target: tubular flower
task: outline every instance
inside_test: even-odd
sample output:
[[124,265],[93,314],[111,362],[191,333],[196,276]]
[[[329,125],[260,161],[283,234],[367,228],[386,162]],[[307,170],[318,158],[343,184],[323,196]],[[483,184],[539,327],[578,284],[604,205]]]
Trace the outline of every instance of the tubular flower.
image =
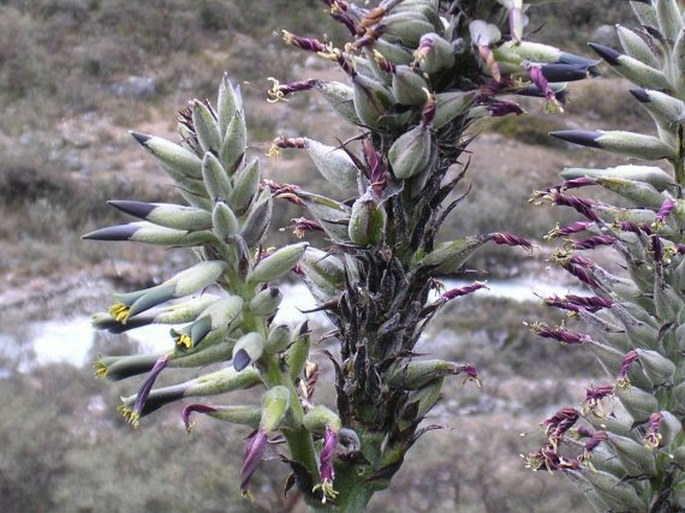
[[534,248],[531,242],[519,236],[510,233],[504,232],[497,232],[495,233],[491,233],[488,237],[494,242],[499,245],[520,246],[528,250]]
[[256,470],[263,457],[266,450],[267,436],[265,430],[259,429],[249,439],[246,445],[243,464],[240,472],[241,484],[240,486],[243,496],[250,497],[249,486],[249,481]]
[[326,503],[329,500],[333,500],[337,497],[338,493],[333,486],[335,475],[333,461],[338,444],[338,434],[328,426],[325,428],[324,443],[320,456],[320,465],[319,470],[321,482],[314,487],[313,491],[321,490],[322,496],[322,503]]
[[549,85],[549,83],[543,72],[542,65],[530,63],[528,66],[528,70],[531,80],[543,93],[546,100],[545,109],[550,112],[563,112],[563,107],[557,99],[554,90]]
[[181,414],[182,420],[184,424],[185,428],[188,433],[191,433],[194,423],[191,422],[190,417],[192,413],[205,413],[216,412],[217,410],[216,408],[208,405],[198,403],[194,403],[184,407]]
[[566,344],[583,344],[593,342],[589,335],[571,331],[561,326],[554,328],[550,327],[543,323],[534,323],[528,326],[531,332],[543,338],[550,338]]
[[559,227],[559,225],[548,233],[545,238],[549,240],[550,239],[562,237],[587,230],[595,224],[593,222],[583,221],[578,221],[564,227]]
[[268,80],[272,82],[272,87],[268,90],[267,95],[268,96],[267,101],[270,103],[275,103],[279,101],[287,101],[286,97],[295,92],[310,90],[318,84],[318,81],[313,79],[293,82],[285,84],[280,84],[278,80],[270,76]]
[[159,375],[167,366],[169,357],[167,354],[158,359],[151,371],[138,392],[135,402],[131,410],[124,406],[120,406],[119,410],[128,422],[135,427],[138,426],[142,410],[156,380]]

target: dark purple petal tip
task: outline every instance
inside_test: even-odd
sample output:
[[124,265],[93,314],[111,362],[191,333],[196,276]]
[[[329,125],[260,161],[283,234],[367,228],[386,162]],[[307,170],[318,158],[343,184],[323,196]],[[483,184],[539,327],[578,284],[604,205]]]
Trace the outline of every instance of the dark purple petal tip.
[[609,47],[596,43],[588,43],[589,46],[609,64],[613,66],[619,66],[620,64],[619,58],[621,57],[621,54],[615,50]]
[[141,219],[146,219],[150,212],[157,207],[153,204],[144,202],[127,200],[111,200],[106,203],[128,214]]
[[646,90],[644,89],[637,88],[635,89],[630,89],[629,92],[639,101],[643,103],[647,103],[651,102],[651,100]]
[[89,233],[82,236],[82,239],[89,240],[112,241],[125,241],[130,240],[133,235],[140,229],[140,227],[132,224],[123,224],[125,225],[120,225],[103,228]]
[[144,146],[145,146],[147,141],[151,138],[151,136],[140,132],[134,131],[130,131],[131,136],[140,144]]
[[590,147],[601,148],[601,144],[598,143],[598,139],[602,136],[602,133],[597,131],[571,130],[564,130],[560,131],[549,132],[551,136],[576,144]]
[[233,357],[233,367],[239,372],[246,368],[250,364],[251,360],[249,354],[244,349],[240,349]]

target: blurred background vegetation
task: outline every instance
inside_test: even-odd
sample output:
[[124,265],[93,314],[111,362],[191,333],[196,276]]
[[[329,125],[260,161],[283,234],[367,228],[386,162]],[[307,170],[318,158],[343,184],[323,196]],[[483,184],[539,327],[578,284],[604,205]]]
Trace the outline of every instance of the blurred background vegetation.
[[[42,319],[67,318],[104,308],[108,289],[154,284],[188,257],[145,247],[84,243],[80,234],[122,219],[104,204],[107,199],[170,200],[176,195],[162,174],[126,133],[130,128],[174,139],[176,111],[190,98],[211,98],[224,70],[243,85],[253,152],[262,155],[276,135],[309,135],[330,144],[356,132],[329,114],[316,96],[296,97],[286,104],[270,105],[264,101],[268,75],[282,81],[339,76],[325,64],[286,48],[274,32],[284,28],[296,33],[341,40],[343,35],[318,0],[149,0],[0,0],[0,277],[0,304],[5,320],[0,328],[0,395],[4,413],[0,417],[0,512],[5,513],[74,512],[191,512],[303,511],[295,497],[282,498],[283,468],[277,461],[266,462],[258,476],[258,500],[253,504],[240,499],[237,479],[246,431],[201,421],[192,437],[185,434],[175,410],[148,420],[134,433],[114,411],[123,389],[93,381],[90,370],[65,364],[37,365],[31,350],[30,323]],[[424,341],[440,358],[468,359],[480,369],[485,386],[478,391],[455,381],[431,420],[448,428],[424,436],[388,492],[377,495],[371,512],[517,512],[591,511],[582,498],[562,480],[534,477],[524,472],[518,455],[536,444],[519,433],[536,436],[536,424],[562,404],[578,402],[578,386],[599,373],[584,353],[535,340],[521,324],[522,319],[539,319],[543,313],[536,302],[469,298],[446,309]],[[638,126],[637,107],[619,79],[610,76],[571,86],[572,100],[565,116],[544,115],[539,104],[528,104],[526,118],[499,118],[483,127],[484,135],[475,143],[467,182],[472,190],[445,226],[448,236],[504,230],[538,240],[554,225],[549,212],[526,204],[531,191],[557,182],[557,172],[566,165],[595,166],[611,162],[608,156],[555,143],[545,134],[558,128]],[[531,10],[530,39],[586,54],[585,42],[594,38],[613,45],[609,23],[632,23],[626,1],[580,1],[543,4]],[[545,274],[545,250],[532,255],[488,248],[472,263],[480,278]],[[287,154],[277,161],[261,160],[273,180],[323,188],[312,164],[299,155]],[[122,347],[132,341],[99,337],[92,351]],[[300,213],[279,204],[283,224]],[[274,232],[276,244],[291,235],[287,232]],[[332,392],[322,388],[319,401],[330,400]]]

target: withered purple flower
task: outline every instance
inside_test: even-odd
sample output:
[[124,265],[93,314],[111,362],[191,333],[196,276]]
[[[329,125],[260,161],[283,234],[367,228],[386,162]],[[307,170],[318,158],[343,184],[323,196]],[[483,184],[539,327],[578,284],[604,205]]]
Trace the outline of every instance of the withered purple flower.
[[295,46],[301,49],[308,51],[319,53],[327,51],[329,48],[324,44],[314,38],[308,38],[296,35],[291,33],[286,30],[282,30],[282,37],[286,44]]
[[573,249],[580,250],[584,250],[593,249],[600,246],[607,245],[611,245],[616,242],[616,238],[610,235],[597,235],[585,239],[579,240],[573,240],[572,245]]
[[557,100],[555,93],[549,85],[549,83],[544,73],[541,65],[539,64],[530,63],[528,66],[528,71],[532,82],[542,91],[547,102],[546,108],[559,112],[563,112],[563,108]]
[[489,288],[482,282],[475,282],[471,284],[461,287],[451,289],[441,294],[440,299],[448,301],[457,297],[463,296],[484,288]]
[[498,245],[519,246],[529,250],[533,248],[533,244],[529,241],[521,237],[510,233],[504,232],[496,232],[488,235],[488,238]]
[[241,491],[244,496],[249,496],[249,481],[262,459],[266,450],[267,438],[267,433],[260,428],[250,437],[246,445],[243,464],[240,471],[241,483]]
[[307,219],[303,217],[290,219],[293,223],[292,228],[293,228],[293,232],[297,238],[303,238],[306,232],[319,232],[323,231],[322,226],[316,221]]
[[578,221],[564,227],[558,227],[552,230],[547,234],[546,238],[550,239],[553,238],[564,237],[572,234],[581,232],[587,230],[595,224],[593,222],[585,221]]
[[184,424],[186,430],[189,434],[193,428],[193,424],[190,420],[191,413],[203,413],[203,414],[216,412],[218,410],[216,408],[209,405],[198,403],[194,403],[184,407],[181,414],[182,420]]
[[280,84],[277,79],[269,76],[268,80],[274,83],[267,93],[268,97],[267,101],[270,103],[274,103],[285,99],[286,97],[295,92],[306,91],[315,87],[319,82],[318,80],[312,79],[287,83],[288,84]]
[[585,398],[581,407],[582,412],[585,414],[592,413],[599,417],[606,417],[607,414],[602,405],[602,400],[609,397],[613,396],[615,387],[612,383],[607,385],[597,386],[592,386],[586,389]]
[[335,471],[333,462],[338,444],[338,434],[328,426],[325,428],[324,443],[320,455],[320,465],[319,470],[321,482],[314,487],[314,491],[321,490],[322,494],[322,502],[325,503],[329,500],[333,500],[337,497],[338,493],[333,486],[335,475]]
[[581,414],[576,408],[569,406],[563,408],[551,417],[545,420],[542,424],[545,428],[545,433],[548,435],[557,437],[562,435],[575,424]]
[[578,458],[579,462],[593,470],[593,467],[590,460],[592,451],[602,443],[608,439],[608,433],[605,431],[597,431],[592,433],[587,442],[585,443],[582,454]]
[[362,144],[367,164],[369,168],[369,175],[371,183],[371,187],[377,197],[381,198],[387,182],[387,167],[380,154],[375,148],[369,139],[364,139]]
[[659,429],[664,417],[662,413],[658,412],[655,412],[650,415],[647,426],[646,432],[643,439],[645,447],[652,449],[657,449],[661,442],[663,436],[659,433]]
[[582,282],[593,288],[598,288],[600,285],[591,270],[592,265],[593,265],[591,261],[578,255],[572,255],[572,257],[565,262],[561,264],[563,268],[571,274],[575,276]]
[[597,185],[598,181],[594,178],[585,176],[583,177],[575,178],[566,180],[557,186],[556,188],[558,191],[574,189],[590,186]]
[[494,100],[490,99],[489,101],[485,102],[488,111],[492,117],[501,117],[510,114],[522,115],[524,111],[519,104],[506,100]]
[[604,308],[610,308],[614,302],[609,297],[599,296],[580,296],[571,294],[566,296],[565,299],[570,303],[576,306],[582,307],[584,309],[593,313]]
[[524,463],[526,467],[536,471],[543,469],[549,472],[579,469],[580,465],[578,461],[574,460],[568,460],[560,456],[554,447],[548,445],[536,451],[531,453],[524,457]]
[[624,357],[622,362],[619,368],[619,373],[617,379],[617,386],[621,388],[626,388],[630,387],[630,379],[628,378],[628,374],[634,363],[639,359],[639,355],[637,351],[633,350],[627,353]]
[[529,327],[533,333],[543,338],[550,338],[561,342],[565,344],[583,344],[593,342],[589,335],[571,331],[561,326],[553,328],[543,323],[532,323]]
[[655,221],[663,223],[667,217],[671,214],[672,211],[675,206],[675,201],[671,198],[667,198],[662,204],[658,211]]
[[572,208],[592,221],[597,222],[601,221],[597,214],[592,209],[596,202],[590,199],[567,195],[559,192],[554,192],[551,197],[552,201],[557,205],[568,206]]

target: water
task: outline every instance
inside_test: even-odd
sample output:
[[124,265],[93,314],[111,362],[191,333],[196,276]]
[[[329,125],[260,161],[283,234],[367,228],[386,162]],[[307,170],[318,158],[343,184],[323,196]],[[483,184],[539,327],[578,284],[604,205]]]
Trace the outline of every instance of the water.
[[[95,332],[91,326],[89,317],[84,316],[66,320],[57,320],[34,322],[27,327],[38,364],[61,362],[79,366],[89,363],[86,359],[95,337]],[[481,297],[505,298],[517,301],[536,301],[553,294],[562,295],[581,292],[576,288],[528,279],[515,279],[513,280],[496,280],[487,282],[488,289],[482,289],[474,293]],[[296,324],[306,319],[324,326],[328,323],[326,316],[320,312],[305,314],[301,312],[316,308],[315,301],[304,285],[283,285],[284,300],[276,317],[276,322],[286,322],[290,324]],[[164,351],[170,348],[169,325],[151,325],[126,332],[129,337],[140,344],[143,351],[148,352]],[[471,282],[459,280],[445,280],[445,287],[449,289],[466,285]],[[12,338],[0,331],[0,344],[4,345]]]

